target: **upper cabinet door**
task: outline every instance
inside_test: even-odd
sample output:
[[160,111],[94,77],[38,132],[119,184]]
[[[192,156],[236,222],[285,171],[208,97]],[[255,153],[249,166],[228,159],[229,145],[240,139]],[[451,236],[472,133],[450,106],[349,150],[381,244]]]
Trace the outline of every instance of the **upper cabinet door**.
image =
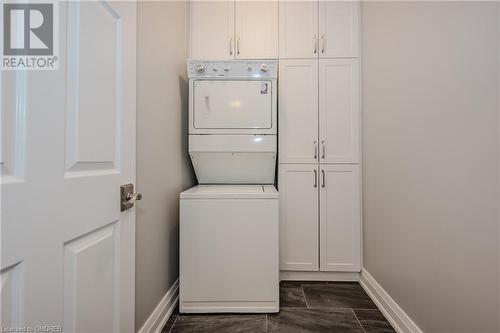
[[311,58],[318,57],[319,51],[318,20],[318,1],[289,1],[283,0],[279,2],[279,54],[280,58]]
[[357,58],[349,58],[345,59],[319,59],[319,115],[320,163],[359,163],[360,159],[360,94],[359,61]]
[[355,1],[320,1],[319,16],[319,56],[324,58],[345,57],[359,57],[359,2]]
[[266,59],[278,57],[278,10],[279,6],[277,1],[236,1],[236,26],[235,30],[236,54],[236,59]]
[[279,124],[279,163],[317,163],[319,155],[318,136],[318,60],[314,59],[295,59],[293,60],[280,60],[279,65]]
[[359,165],[321,165],[320,171],[320,271],[342,271],[359,272],[361,268],[361,237],[360,176]]
[[193,1],[191,4],[191,58],[198,59],[233,59],[235,50],[234,31],[234,1]]

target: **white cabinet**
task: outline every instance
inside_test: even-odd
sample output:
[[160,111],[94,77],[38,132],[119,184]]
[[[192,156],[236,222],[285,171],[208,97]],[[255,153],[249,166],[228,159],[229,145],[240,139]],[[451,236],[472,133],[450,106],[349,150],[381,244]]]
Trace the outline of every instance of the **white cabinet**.
[[321,182],[320,191],[320,271],[345,271],[358,272],[361,268],[361,237],[360,176],[359,165],[320,165]]
[[318,40],[318,1],[289,1],[283,0],[279,2],[279,54],[280,58],[310,58],[317,57],[319,49]]
[[356,58],[348,58],[344,59],[319,59],[319,120],[320,162],[323,163],[358,163],[360,152],[360,93],[359,60]]
[[277,58],[278,54],[278,3],[274,1],[236,1],[191,1],[191,58],[198,59],[256,59]]
[[320,1],[319,8],[319,56],[324,58],[343,57],[357,57],[359,53],[359,2],[355,1]]
[[280,165],[278,184],[280,196],[280,269],[284,270],[307,271],[317,271],[319,268],[318,247],[318,213],[318,166],[309,164],[295,165],[284,165]]
[[191,27],[190,31],[191,35],[191,58],[206,59],[234,59],[234,1],[194,1],[190,3],[191,17]]
[[235,10],[236,14],[235,25],[236,55],[236,59],[259,59],[278,58],[278,1],[237,1]]
[[318,61],[313,59],[280,60],[279,67],[279,163],[313,163],[318,162]]
[[279,19],[279,58],[314,58],[357,57],[359,53],[359,2],[355,1],[290,1],[284,0],[280,2]]

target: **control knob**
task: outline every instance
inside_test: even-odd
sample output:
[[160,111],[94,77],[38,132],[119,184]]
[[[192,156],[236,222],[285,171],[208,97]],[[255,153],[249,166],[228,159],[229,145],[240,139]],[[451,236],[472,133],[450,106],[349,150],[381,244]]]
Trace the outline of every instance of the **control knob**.
[[268,72],[269,70],[269,66],[267,64],[263,64],[260,66],[260,70],[263,72]]
[[201,74],[205,73],[206,69],[206,66],[205,65],[200,63],[201,64],[197,64],[195,69],[197,73]]

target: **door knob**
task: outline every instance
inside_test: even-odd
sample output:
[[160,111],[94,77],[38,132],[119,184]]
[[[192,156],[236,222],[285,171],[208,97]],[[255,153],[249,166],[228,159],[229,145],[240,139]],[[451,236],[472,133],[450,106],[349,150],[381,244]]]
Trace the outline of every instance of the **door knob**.
[[122,185],[120,188],[120,201],[121,211],[125,211],[126,210],[133,207],[135,202],[142,199],[142,194],[140,193],[134,193],[134,188],[133,184],[125,184],[127,185]]

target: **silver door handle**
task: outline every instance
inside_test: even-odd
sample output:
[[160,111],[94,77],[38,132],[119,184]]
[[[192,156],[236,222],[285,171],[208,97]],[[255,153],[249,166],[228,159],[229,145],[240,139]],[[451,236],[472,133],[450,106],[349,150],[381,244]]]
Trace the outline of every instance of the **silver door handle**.
[[233,42],[233,37],[231,37],[229,43],[229,51],[230,55],[233,55],[233,44],[232,46]]
[[120,186],[120,203],[121,211],[124,211],[128,209],[133,207],[135,202],[142,199],[142,194],[140,193],[134,193],[134,188],[133,184],[129,183],[131,184],[127,184]]
[[315,168],[314,173],[314,188],[317,188],[317,171]]
[[142,199],[142,194],[140,193],[129,193],[126,197],[127,201],[123,202],[126,204],[132,204],[136,201],[138,201]]
[[314,42],[314,54],[318,53],[317,52],[318,44],[318,39],[316,33],[313,38]]
[[240,37],[238,37],[237,42],[237,55],[241,54],[240,53]]
[[324,139],[322,142],[322,159],[325,159],[325,147],[326,145]]
[[322,188],[325,188],[326,184],[325,186],[325,174],[324,170],[321,170],[322,174]]
[[323,33],[321,36],[322,46],[321,53],[324,54],[325,50],[325,36]]
[[318,151],[317,141],[314,141],[314,157],[315,161],[317,159]]

